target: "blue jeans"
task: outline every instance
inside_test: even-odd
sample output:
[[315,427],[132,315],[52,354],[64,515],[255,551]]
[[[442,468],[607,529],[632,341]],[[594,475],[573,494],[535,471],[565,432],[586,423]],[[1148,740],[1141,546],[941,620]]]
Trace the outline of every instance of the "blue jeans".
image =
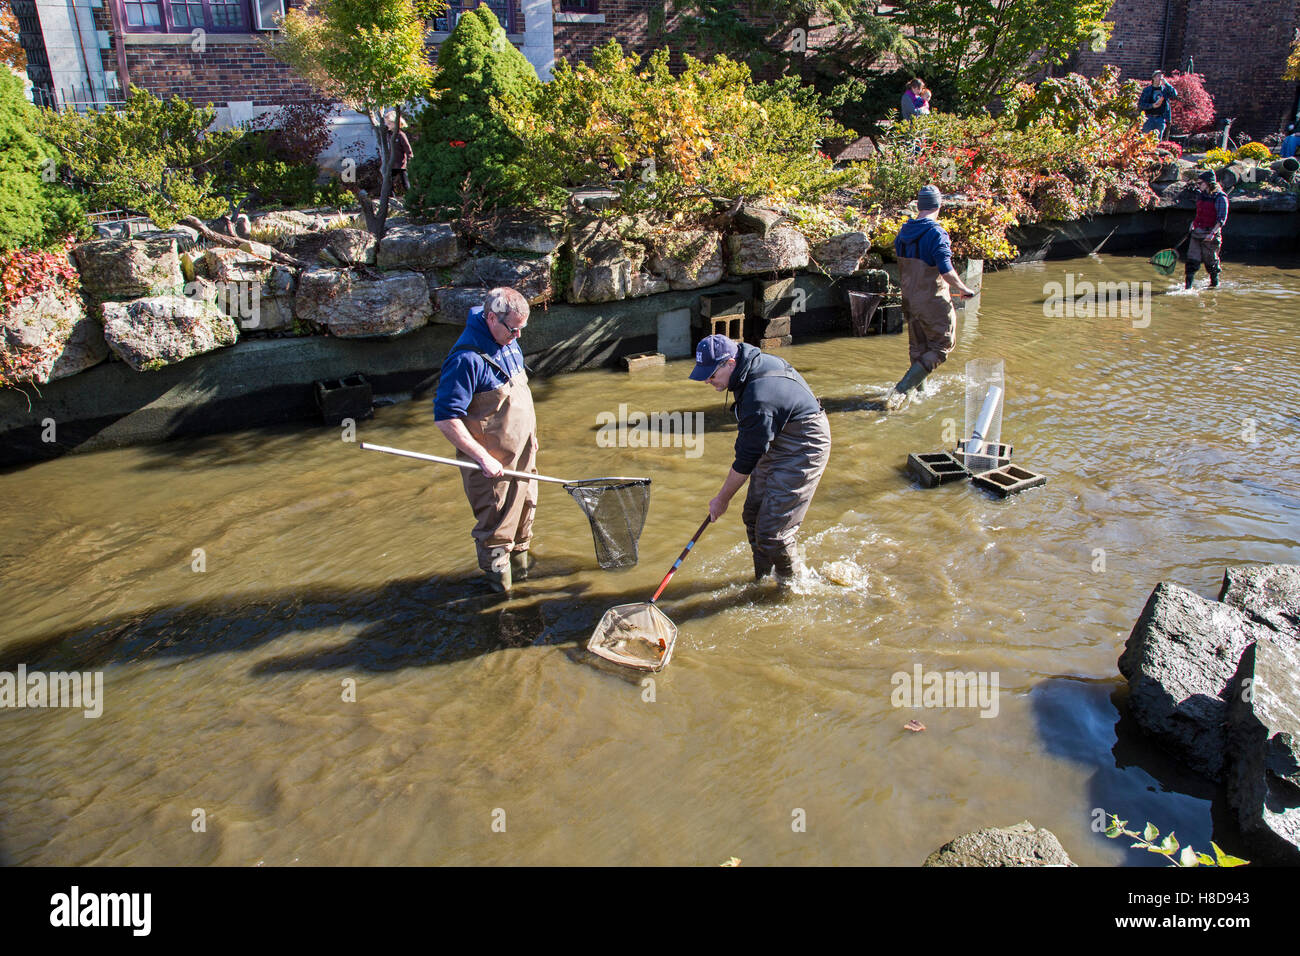
[[1164,139],[1167,120],[1161,116],[1152,116],[1147,118],[1141,132],[1145,133],[1153,130],[1157,132],[1160,139]]

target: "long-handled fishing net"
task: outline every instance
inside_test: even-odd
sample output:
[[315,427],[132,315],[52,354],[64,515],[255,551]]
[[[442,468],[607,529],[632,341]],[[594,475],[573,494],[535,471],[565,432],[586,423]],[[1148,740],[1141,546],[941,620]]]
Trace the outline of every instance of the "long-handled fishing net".
[[609,661],[641,670],[660,671],[669,664],[678,632],[677,627],[656,605],[657,600],[690,551],[711,522],[707,517],[664,577],[650,601],[615,606],[606,611],[594,631],[587,645],[589,651]]
[[[537,474],[503,470],[501,478],[513,480],[532,480],[561,484],[580,506],[590,523],[598,564],[603,570],[634,566],[638,559],[637,545],[648,514],[651,480],[647,478],[614,477],[580,480],[561,479]],[[360,448],[478,471],[480,467],[473,463],[362,442]]]
[[1177,251],[1189,237],[1185,236],[1175,247],[1159,251],[1151,257],[1150,262],[1162,275],[1171,276],[1175,273],[1180,259]]

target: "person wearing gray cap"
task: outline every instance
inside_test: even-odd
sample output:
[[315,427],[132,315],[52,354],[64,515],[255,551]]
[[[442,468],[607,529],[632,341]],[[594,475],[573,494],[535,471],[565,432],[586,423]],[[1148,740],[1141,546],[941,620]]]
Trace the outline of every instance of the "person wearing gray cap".
[[735,396],[734,413],[739,425],[733,463],[719,493],[709,502],[709,516],[715,523],[726,511],[733,497],[748,480],[749,488],[742,513],[751,548],[757,581],[775,572],[780,583],[789,584],[799,569],[795,538],[828,462],[831,442],[828,417],[802,377],[787,361],[746,344],[716,333],[703,339],[697,347],[696,364],[689,378],[710,383],[717,391],[731,390]]
[[918,215],[903,225],[894,243],[904,310],[907,319],[911,367],[887,397],[887,407],[892,409],[902,406],[909,391],[921,385],[926,376],[945,360],[954,347],[956,319],[949,292],[950,287],[966,299],[976,293],[967,287],[953,268],[951,244],[948,234],[938,220],[941,203],[941,192],[932,184],[920,189],[917,200]]
[[529,553],[537,495],[537,482],[502,478],[503,469],[536,474],[536,419],[522,352],[517,341],[529,319],[529,304],[521,293],[503,286],[489,291],[482,306],[470,310],[465,330],[444,360],[434,403],[435,423],[457,450],[457,458],[477,464],[479,471],[461,470],[464,489],[477,522],[473,530],[479,566],[493,592],[509,592],[514,581],[525,579],[533,562]]

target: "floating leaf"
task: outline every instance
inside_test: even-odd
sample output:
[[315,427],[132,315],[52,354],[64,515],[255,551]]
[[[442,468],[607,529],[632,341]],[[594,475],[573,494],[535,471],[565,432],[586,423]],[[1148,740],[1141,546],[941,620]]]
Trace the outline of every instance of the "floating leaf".
[[1207,854],[1198,851],[1194,854],[1201,865],[1212,866],[1216,866],[1214,859]]
[[925,725],[918,720],[912,719],[907,722],[904,726],[904,729],[915,732],[921,732],[926,730]]
[[739,867],[741,864],[741,859],[733,856],[726,861],[718,865],[721,867]]

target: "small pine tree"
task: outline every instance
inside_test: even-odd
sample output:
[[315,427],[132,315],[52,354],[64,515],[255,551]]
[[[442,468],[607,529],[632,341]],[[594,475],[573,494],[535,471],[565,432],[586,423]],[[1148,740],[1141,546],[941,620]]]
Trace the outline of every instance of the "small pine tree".
[[22,83],[18,76],[5,69],[0,69],[0,251],[21,248],[44,248],[59,242],[68,234],[79,234],[85,231],[84,210],[67,191],[53,182],[56,170],[54,149],[36,134],[40,113],[24,98]]
[[467,175],[471,190],[481,191],[489,207],[515,201],[506,184],[505,170],[519,154],[520,144],[491,109],[491,99],[530,94],[541,85],[528,59],[507,40],[505,31],[486,4],[463,14],[451,34],[440,48],[434,101],[417,116],[415,126],[418,136],[409,165],[411,189],[408,195],[408,208],[417,215],[432,216],[441,208],[457,206]]

